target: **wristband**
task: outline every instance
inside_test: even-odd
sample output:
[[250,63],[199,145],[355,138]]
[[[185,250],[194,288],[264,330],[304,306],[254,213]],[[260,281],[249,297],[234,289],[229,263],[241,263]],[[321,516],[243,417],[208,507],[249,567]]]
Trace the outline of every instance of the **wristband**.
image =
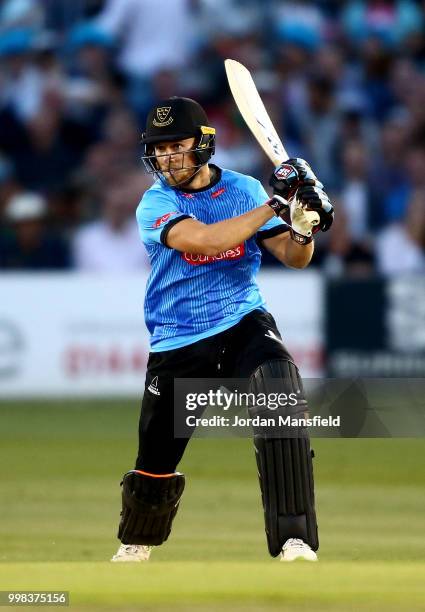
[[290,226],[290,233],[291,239],[301,245],[305,245],[311,243],[313,240],[313,236],[305,236],[297,232],[295,232]]
[[281,213],[287,210],[288,210],[288,206],[289,206],[286,200],[282,197],[278,195],[274,195],[271,199],[265,202],[273,211],[276,216],[281,216]]

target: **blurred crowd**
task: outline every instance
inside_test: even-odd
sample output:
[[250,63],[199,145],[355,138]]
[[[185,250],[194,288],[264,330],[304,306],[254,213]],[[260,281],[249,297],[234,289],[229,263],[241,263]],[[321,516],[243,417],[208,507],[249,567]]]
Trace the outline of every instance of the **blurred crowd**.
[[[253,72],[258,88],[290,155],[307,159],[333,199],[337,213],[332,231],[318,236],[314,264],[327,274],[359,276],[425,271],[425,1],[413,0],[350,0],[346,1],[272,0],[128,0],[2,0],[0,8],[0,270],[78,270],[120,272],[140,270],[149,266],[135,223],[135,208],[152,180],[143,173],[139,140],[149,107],[158,100],[177,94],[195,98],[205,107],[217,133],[216,164],[256,176],[266,185],[272,168],[246,128],[229,93],[222,61],[228,57],[241,61]],[[264,262],[272,266],[273,260],[265,254]]]

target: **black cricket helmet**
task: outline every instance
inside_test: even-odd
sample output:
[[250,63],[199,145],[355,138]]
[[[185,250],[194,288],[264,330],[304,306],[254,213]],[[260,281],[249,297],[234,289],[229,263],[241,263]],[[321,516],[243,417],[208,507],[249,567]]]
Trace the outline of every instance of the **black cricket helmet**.
[[196,164],[189,167],[184,167],[184,153],[182,159],[182,169],[193,169],[194,173],[191,178],[198,172],[201,167],[209,161],[215,150],[215,129],[209,125],[208,117],[200,104],[190,98],[180,97],[172,97],[156,104],[149,113],[147,119],[146,130],[142,135],[141,142],[144,148],[142,159],[148,173],[152,173],[163,179],[162,173],[159,169],[157,158],[154,154],[154,145],[159,142],[170,141],[175,141],[192,137],[196,139],[194,148],[186,152],[194,154]]

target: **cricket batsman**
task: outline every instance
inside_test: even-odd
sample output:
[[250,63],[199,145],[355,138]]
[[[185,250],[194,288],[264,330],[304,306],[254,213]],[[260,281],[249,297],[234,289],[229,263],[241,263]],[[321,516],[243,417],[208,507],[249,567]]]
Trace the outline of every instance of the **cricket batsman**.
[[[267,392],[268,381],[278,378],[282,393],[302,392],[302,384],[297,367],[287,349],[256,283],[256,277],[261,261],[260,243],[287,267],[300,269],[308,266],[313,254],[315,232],[328,230],[333,222],[333,208],[323,188],[306,161],[299,158],[288,160],[275,169],[270,180],[274,196],[270,199],[259,180],[209,163],[215,147],[215,131],[201,105],[189,98],[173,97],[158,104],[150,112],[142,139],[145,167],[158,179],[144,194],[136,213],[141,237],[150,258],[152,270],[146,287],[145,320],[152,340],[139,425],[139,447],[135,467],[124,475],[122,485],[122,509],[118,535],[121,544],[112,562],[148,561],[153,546],[159,546],[168,538],[184,487],[184,475],[176,471],[189,439],[174,437],[173,378],[245,378],[252,393]],[[271,555],[289,561],[300,558],[315,561],[319,545],[315,510],[312,456],[308,434],[295,437],[268,436],[254,432],[254,441],[262,499],[268,549]],[[251,417],[256,415],[255,405],[249,408]],[[305,399],[299,409],[305,411]]]

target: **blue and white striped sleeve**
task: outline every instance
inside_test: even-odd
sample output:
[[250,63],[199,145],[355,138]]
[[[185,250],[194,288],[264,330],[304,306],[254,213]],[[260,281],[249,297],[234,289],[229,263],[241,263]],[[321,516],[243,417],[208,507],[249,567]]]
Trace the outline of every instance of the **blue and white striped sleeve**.
[[167,246],[166,239],[169,231],[175,224],[191,216],[180,211],[176,201],[172,196],[157,190],[148,190],[144,195],[136,211],[136,217],[141,238],[145,244],[154,243],[159,243]]

